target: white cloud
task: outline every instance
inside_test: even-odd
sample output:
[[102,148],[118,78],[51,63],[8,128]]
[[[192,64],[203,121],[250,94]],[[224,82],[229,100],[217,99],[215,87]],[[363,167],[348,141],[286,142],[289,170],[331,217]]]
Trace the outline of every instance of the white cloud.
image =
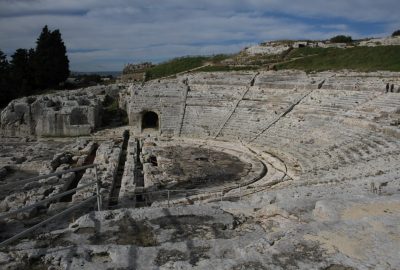
[[[400,19],[395,11],[399,9],[398,0],[339,0],[335,1],[307,0],[292,1],[284,0],[250,0],[246,1],[234,0],[201,0],[197,1],[175,0],[151,0],[141,1],[115,0],[111,1],[87,0],[0,0],[0,48],[9,54],[19,47],[28,48],[33,47],[42,27],[46,24],[52,29],[60,29],[69,52],[72,70],[121,70],[124,63],[151,60],[156,61],[172,57],[193,54],[232,53],[249,44],[266,40],[292,38],[324,39],[336,34],[348,34],[354,37],[361,35],[348,24],[352,20],[363,22],[379,22],[386,27],[382,34],[390,33],[395,25],[399,25]],[[333,22],[315,26],[300,17],[312,19],[331,18]]]

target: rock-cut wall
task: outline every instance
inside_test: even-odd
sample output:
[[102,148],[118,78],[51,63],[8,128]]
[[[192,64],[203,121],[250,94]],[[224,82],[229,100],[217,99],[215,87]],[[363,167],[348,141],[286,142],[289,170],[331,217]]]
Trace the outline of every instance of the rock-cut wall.
[[110,86],[99,86],[76,90],[68,91],[61,91],[56,93],[26,97],[14,100],[1,112],[1,131],[3,136],[29,136],[33,135],[40,136],[77,136],[88,135],[97,127],[101,126],[101,119],[102,105],[106,95],[117,98],[121,87],[123,86],[112,85]]

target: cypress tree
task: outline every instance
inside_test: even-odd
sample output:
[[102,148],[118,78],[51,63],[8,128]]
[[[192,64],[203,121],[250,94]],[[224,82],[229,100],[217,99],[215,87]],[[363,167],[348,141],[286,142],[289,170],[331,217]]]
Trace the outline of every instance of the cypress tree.
[[35,63],[34,67],[35,71],[35,81],[38,87],[42,89],[52,87],[56,87],[60,82],[64,82],[69,76],[69,61],[66,52],[66,48],[62,39],[60,31],[58,30],[51,32],[46,25],[43,29],[38,39],[35,54]]
[[9,82],[9,64],[7,60],[6,55],[0,49],[0,107],[6,106],[8,102],[13,99],[12,93]]
[[392,37],[400,36],[400,30],[397,30],[392,33]]
[[12,55],[10,71],[11,82],[16,96],[25,96],[33,94],[34,85],[32,73],[32,50],[29,51],[25,49],[17,49],[15,53]]

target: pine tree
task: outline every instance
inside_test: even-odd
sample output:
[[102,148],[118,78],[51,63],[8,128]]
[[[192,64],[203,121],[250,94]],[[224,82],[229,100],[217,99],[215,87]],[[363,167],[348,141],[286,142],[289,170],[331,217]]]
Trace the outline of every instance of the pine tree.
[[37,87],[43,89],[57,86],[60,82],[64,82],[69,76],[69,61],[66,52],[66,48],[62,40],[60,31],[56,30],[52,32],[45,25],[38,39],[34,58],[35,80]]

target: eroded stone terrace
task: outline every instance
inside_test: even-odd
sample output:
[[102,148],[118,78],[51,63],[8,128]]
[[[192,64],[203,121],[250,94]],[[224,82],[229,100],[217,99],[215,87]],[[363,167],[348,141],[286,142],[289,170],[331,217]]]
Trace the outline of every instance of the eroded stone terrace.
[[[49,100],[63,100],[66,95],[29,98],[14,101],[1,113],[3,135],[32,136],[28,139],[2,138],[0,166],[3,186],[20,178],[95,163],[99,165],[98,174],[101,180],[104,211],[97,212],[86,209],[11,246],[0,254],[0,264],[7,269],[38,267],[58,269],[96,268],[149,269],[331,269],[395,269],[400,267],[399,258],[400,184],[400,79],[397,73],[378,72],[365,74],[348,72],[307,74],[296,71],[272,72],[195,73],[139,85],[82,90],[77,103],[66,102],[58,109],[35,110],[30,118],[26,113],[45,104]],[[16,190],[10,189],[2,194],[1,211],[8,211],[92,181],[95,171],[88,168],[84,174],[73,174],[41,180],[40,185],[29,183]],[[94,187],[81,190],[69,197],[6,221],[2,226],[3,239],[51,214],[92,196],[96,192]],[[106,95],[113,97],[128,114],[129,126],[117,128],[101,128],[101,108]],[[82,106],[95,113],[85,115],[88,124],[81,130],[72,113]],[[81,134],[81,138],[43,138],[43,127],[54,127],[52,135]],[[41,110],[47,116],[38,122]],[[387,85],[393,85],[393,92],[385,90]],[[66,100],[74,100],[71,94]]]

